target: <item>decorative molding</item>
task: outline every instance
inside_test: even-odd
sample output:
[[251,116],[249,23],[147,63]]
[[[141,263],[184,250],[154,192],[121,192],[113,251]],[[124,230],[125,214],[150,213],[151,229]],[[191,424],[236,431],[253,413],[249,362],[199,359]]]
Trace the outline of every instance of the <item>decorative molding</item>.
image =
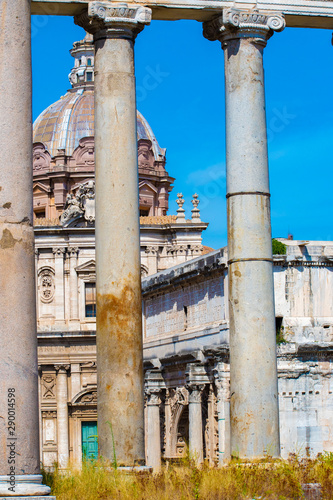
[[90,33],[94,35],[94,40],[109,38],[125,38],[134,40],[138,33],[142,31],[145,25],[149,25],[152,18],[152,12],[150,8],[124,3],[110,5],[110,2],[93,1],[89,3],[88,10],[74,17],[74,22]]

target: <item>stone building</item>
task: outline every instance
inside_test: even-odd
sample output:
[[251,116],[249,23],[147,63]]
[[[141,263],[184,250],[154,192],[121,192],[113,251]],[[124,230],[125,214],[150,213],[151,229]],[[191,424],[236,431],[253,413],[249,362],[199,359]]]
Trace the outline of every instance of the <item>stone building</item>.
[[[220,462],[229,456],[229,352],[228,261],[226,248],[203,255],[202,232],[208,226],[199,219],[198,199],[194,194],[191,220],[186,219],[182,196],[178,195],[178,215],[168,215],[168,203],[173,181],[165,169],[166,158],[146,120],[137,112],[139,180],[141,268],[143,280],[143,310],[146,442],[147,462],[157,467],[162,457],[168,459],[184,456],[188,448],[198,461]],[[96,334],[96,281],[94,223],[95,219],[94,148],[94,52],[91,38],[88,34],[85,39],[74,44],[71,52],[76,63],[70,74],[72,88],[58,101],[46,109],[35,122],[33,171],[36,257],[41,457],[47,467],[58,461],[63,467],[69,459],[79,464],[84,456],[97,456]],[[276,325],[283,342],[278,349],[279,392],[282,456],[294,450],[315,454],[323,449],[333,451],[332,420],[333,415],[331,349],[333,338],[332,272],[333,242],[300,242],[287,240],[285,256],[274,256]]]

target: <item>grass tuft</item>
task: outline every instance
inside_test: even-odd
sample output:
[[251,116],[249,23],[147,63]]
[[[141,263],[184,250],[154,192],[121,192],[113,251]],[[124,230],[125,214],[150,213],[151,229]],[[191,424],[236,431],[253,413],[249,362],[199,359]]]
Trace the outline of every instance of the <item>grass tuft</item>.
[[212,468],[205,464],[199,469],[193,460],[185,459],[179,464],[170,464],[157,474],[142,472],[125,474],[114,468],[106,468],[104,462],[85,461],[81,470],[70,468],[64,472],[55,467],[52,473],[43,471],[44,477],[44,484],[48,484],[58,500],[198,500],[252,500],[256,499],[275,500],[303,499],[302,483],[320,483],[322,487],[322,500],[333,499],[333,453],[324,453],[315,460],[291,455],[289,460],[274,460],[270,459],[250,464],[243,464],[236,460],[221,468]]

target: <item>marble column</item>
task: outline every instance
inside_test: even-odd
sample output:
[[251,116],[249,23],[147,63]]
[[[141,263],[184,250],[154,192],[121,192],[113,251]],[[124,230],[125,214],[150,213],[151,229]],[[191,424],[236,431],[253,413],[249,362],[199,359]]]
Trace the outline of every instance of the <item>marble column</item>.
[[203,437],[202,414],[202,402],[201,398],[204,387],[204,385],[191,385],[188,387],[189,391],[189,450],[190,456],[199,466],[203,461]]
[[78,279],[76,270],[77,262],[77,258],[79,249],[76,247],[69,247],[68,250],[70,262],[69,261],[70,270],[69,268],[70,278],[70,321],[79,321],[78,306]]
[[225,53],[226,144],[227,188],[229,302],[230,326],[231,402],[231,454],[242,459],[260,458],[267,455],[276,456],[280,455],[279,436],[275,326],[269,185],[265,105],[263,62],[263,51],[268,38],[273,34],[273,30],[281,31],[286,23],[280,14],[263,14],[257,11],[245,11],[227,8],[221,17],[204,24],[204,35],[211,40],[220,40]]
[[144,442],[142,331],[142,317],[139,216],[135,78],[134,71],[134,41],[136,36],[151,19],[151,10],[142,6],[89,1],[88,10],[75,17],[75,22],[94,34],[95,50],[95,118],[96,178],[96,266],[97,288],[97,362],[99,455],[113,462],[115,456],[118,465],[128,466],[145,463]]
[[67,365],[54,365],[57,372],[56,386],[57,388],[57,420],[58,454],[58,462],[60,468],[66,468],[69,460],[69,443],[68,420],[68,379],[67,372],[71,366]]
[[0,369],[0,496],[41,495],[49,493],[50,489],[41,484],[39,448],[38,385],[36,320],[35,264],[32,199],[32,127],[31,104],[31,58],[30,1],[12,0],[1,0],[0,5],[0,45],[1,49],[0,94],[0,146],[1,150],[0,173]]
[[218,459],[219,465],[221,465],[230,459],[230,371],[227,363],[218,363],[218,366],[216,370],[215,383],[217,390],[217,401],[218,423],[218,435],[219,439],[218,454]]
[[156,472],[160,471],[161,467],[161,442],[160,419],[160,389],[156,388],[146,390],[147,398],[147,426],[148,430],[147,435],[147,466],[153,467],[153,471]]

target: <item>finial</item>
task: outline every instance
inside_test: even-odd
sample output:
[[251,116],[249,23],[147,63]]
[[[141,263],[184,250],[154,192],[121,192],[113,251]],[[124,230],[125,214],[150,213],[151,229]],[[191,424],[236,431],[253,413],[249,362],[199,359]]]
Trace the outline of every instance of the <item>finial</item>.
[[201,221],[200,216],[200,211],[198,208],[200,201],[198,198],[198,194],[195,193],[193,196],[192,203],[194,208],[192,210],[192,221],[196,222],[200,222]]
[[183,197],[182,193],[178,193],[176,203],[177,203],[179,207],[177,210],[177,223],[181,223],[185,222],[185,210],[181,207],[183,207],[185,201]]

